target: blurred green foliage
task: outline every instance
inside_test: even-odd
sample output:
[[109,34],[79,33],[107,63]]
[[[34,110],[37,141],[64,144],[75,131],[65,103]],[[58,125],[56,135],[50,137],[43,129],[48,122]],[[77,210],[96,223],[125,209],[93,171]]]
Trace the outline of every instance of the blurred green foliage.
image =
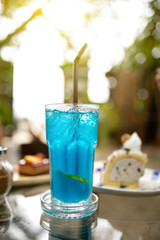
[[[120,72],[126,73],[131,75],[136,72],[139,78],[139,79],[136,83],[137,92],[133,100],[134,108],[133,110],[136,117],[137,115],[137,121],[135,127],[139,124],[141,124],[140,130],[144,136],[144,141],[149,142],[157,141],[158,129],[160,117],[159,113],[160,101],[160,97],[155,81],[154,82],[156,71],[160,66],[160,1],[152,0],[148,2],[150,10],[150,15],[147,19],[146,25],[143,31],[137,36],[135,40],[131,46],[125,49],[125,55],[123,61],[119,65],[114,67],[111,72],[118,76]],[[142,94],[140,98],[137,90],[142,90],[148,94],[144,99]],[[132,89],[127,89],[129,91],[132,91]],[[120,89],[124,91],[127,90],[125,89]],[[127,112],[124,114],[127,115]],[[120,120],[123,121],[123,119]]]
[[[136,108],[139,113],[143,114],[145,112],[143,111],[139,111],[140,109],[145,110],[147,111],[148,105],[153,103],[150,102],[154,101],[153,97],[152,88],[152,84],[151,80],[152,76],[155,76],[156,71],[160,66],[160,1],[154,0],[153,0],[149,2],[149,6],[152,13],[150,17],[148,17],[146,26],[143,32],[137,36],[137,37],[134,42],[130,47],[125,50],[125,55],[124,59],[121,64],[121,68],[129,70],[135,70],[139,71],[139,74],[141,74],[141,78],[140,87],[148,90],[149,94],[150,94],[150,98],[142,99],[137,99],[137,103],[138,103]],[[143,107],[142,109],[142,105],[143,103]]]
[[[5,127],[9,125],[13,124],[13,111],[12,107],[13,101],[13,65],[11,62],[7,62],[0,57],[0,125],[2,125]],[[3,0],[2,3],[2,10],[1,15],[7,18],[10,17],[11,19],[13,14],[17,8],[19,8],[27,5],[31,2],[33,2],[33,0],[15,0],[17,1],[11,0]],[[11,33],[6,36],[6,38],[0,41],[0,51],[4,46],[8,46],[12,44],[12,37],[13,37],[18,34],[25,30],[27,23],[34,19],[34,18],[42,13],[39,9],[34,12],[32,16],[23,23],[16,29]]]
[[123,66],[129,69],[137,69],[143,71],[148,74],[148,73],[153,72],[160,66],[160,1],[154,0],[153,0],[148,3],[152,12],[152,14],[147,20],[147,24],[143,32],[137,36],[137,37],[134,42],[130,47],[126,49],[124,61],[122,62],[122,66]]
[[98,142],[99,146],[104,146],[108,140],[109,139],[113,137],[114,139],[115,135],[116,130],[117,132],[118,120],[118,115],[115,107],[111,101],[109,101],[104,104],[98,104],[100,105],[99,120],[98,137]]
[[[154,0],[149,2],[150,9],[153,13],[152,16],[147,19],[147,24],[144,30],[136,39],[134,43],[130,47],[126,49],[125,54],[125,58],[121,65],[122,67],[130,69],[137,69],[143,72],[142,86],[146,86],[148,78],[147,79],[148,73],[154,72],[156,68],[160,66],[160,56],[158,55],[160,51],[160,1]],[[6,125],[10,123],[12,118],[12,110],[10,110],[12,107],[12,72],[12,64],[7,63],[0,58],[0,124]],[[115,107],[114,102],[109,101],[103,104],[100,104],[100,121],[99,135],[102,140],[107,138],[108,136],[112,136],[116,132],[118,121],[117,111]],[[2,0],[2,10],[1,14],[6,17],[12,17],[14,12],[18,8],[26,6],[35,0]],[[105,0],[101,1],[95,0],[85,0],[92,4],[93,2],[94,8],[85,15],[86,24],[88,24],[96,17],[101,14],[101,12],[103,9],[103,4],[108,4],[108,5],[112,11],[112,4],[109,4],[115,0]],[[5,45],[10,45],[12,37],[24,30],[26,25],[31,21],[38,15],[44,15],[41,7],[34,12],[32,16],[23,23],[15,30],[11,33],[2,41],[0,41],[0,49]],[[61,30],[57,29],[59,33],[66,41],[68,48],[73,48],[72,42],[70,38],[69,34]],[[82,99],[83,102],[89,102],[86,90]],[[141,109],[139,103],[136,102],[135,105],[137,109]],[[87,77],[85,80],[86,89],[87,89]],[[46,3],[50,1],[51,0],[46,0]],[[88,59],[84,59],[86,60],[86,66]],[[141,103],[142,106],[142,100]]]
[[0,1],[2,2],[3,9],[1,14],[4,16],[11,17],[12,17],[13,14],[16,9],[17,11],[17,8],[21,7],[26,6],[30,3],[34,1],[35,0],[4,0]]
[[12,124],[13,120],[12,111],[12,104],[13,78],[13,68],[12,63],[4,61],[1,57],[0,60],[0,125],[6,126],[10,124]]

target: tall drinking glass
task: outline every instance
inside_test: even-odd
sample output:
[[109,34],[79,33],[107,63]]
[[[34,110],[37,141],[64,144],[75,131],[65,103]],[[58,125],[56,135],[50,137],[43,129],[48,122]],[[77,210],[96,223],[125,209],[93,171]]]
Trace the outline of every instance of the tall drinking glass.
[[47,143],[49,150],[50,166],[51,188],[51,198],[53,207],[59,210],[63,205],[63,210],[69,211],[74,209],[74,212],[85,209],[88,205],[92,204],[92,187],[93,177],[94,155],[97,142],[98,124],[99,106],[91,104],[49,104],[45,106],[46,118],[46,133]]

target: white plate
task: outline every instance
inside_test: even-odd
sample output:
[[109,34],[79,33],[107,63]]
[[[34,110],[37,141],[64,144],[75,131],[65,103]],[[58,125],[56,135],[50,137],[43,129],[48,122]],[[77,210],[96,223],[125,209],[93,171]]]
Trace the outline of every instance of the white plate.
[[159,170],[146,168],[143,176],[139,179],[139,183],[140,187],[135,189],[125,188],[115,187],[102,184],[100,184],[101,173],[102,165],[103,167],[103,162],[95,162],[94,172],[93,185],[93,191],[97,192],[98,193],[103,193],[116,195],[127,196],[140,196],[138,197],[149,196],[160,195],[160,172]]

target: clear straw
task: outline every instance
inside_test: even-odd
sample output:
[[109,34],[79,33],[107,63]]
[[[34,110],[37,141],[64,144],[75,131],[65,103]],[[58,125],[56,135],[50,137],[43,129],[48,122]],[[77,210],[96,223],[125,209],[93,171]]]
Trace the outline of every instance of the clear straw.
[[85,43],[78,53],[79,54],[75,57],[73,67],[73,103],[78,103],[78,63],[80,59],[80,58],[87,47],[87,43]]

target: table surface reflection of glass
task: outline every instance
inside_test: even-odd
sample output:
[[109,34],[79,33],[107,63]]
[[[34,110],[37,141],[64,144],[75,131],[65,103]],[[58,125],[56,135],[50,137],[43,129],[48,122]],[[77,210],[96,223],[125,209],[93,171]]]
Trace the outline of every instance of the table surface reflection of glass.
[[99,199],[99,204],[97,213],[90,216],[91,217],[72,220],[56,219],[48,216],[42,211],[40,203],[40,194],[49,188],[48,184],[41,185],[26,187],[21,187],[13,188],[6,200],[0,207],[0,239],[5,240],[27,240],[70,239],[95,239],[100,240],[104,239],[115,240],[140,240],[138,239],[153,240],[160,239],[160,196],[138,197],[120,196],[103,193],[98,193]]

